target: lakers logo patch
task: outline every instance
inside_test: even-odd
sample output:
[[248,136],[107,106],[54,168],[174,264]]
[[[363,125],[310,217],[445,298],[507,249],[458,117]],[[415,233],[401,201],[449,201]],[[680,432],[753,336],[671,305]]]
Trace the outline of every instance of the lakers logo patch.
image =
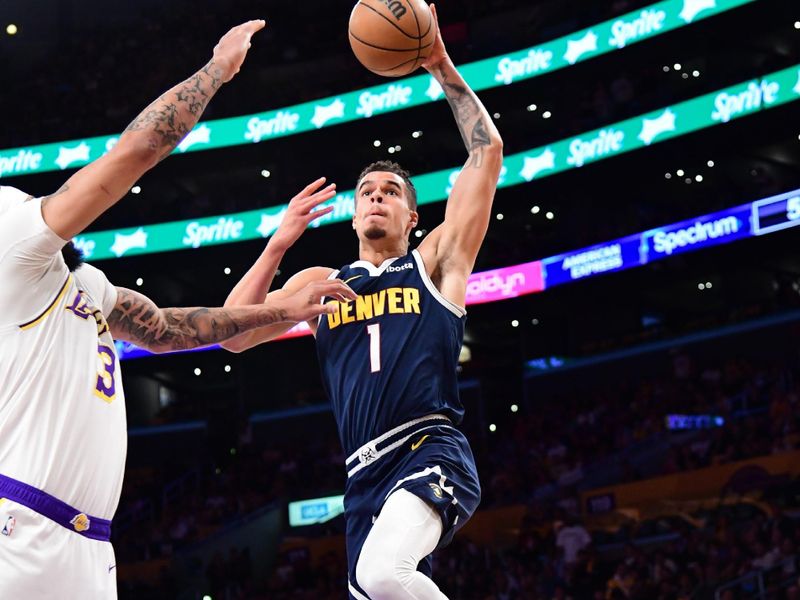
[[90,528],[90,519],[85,514],[81,513],[73,518],[69,523],[74,526],[75,531],[80,533],[85,531]]

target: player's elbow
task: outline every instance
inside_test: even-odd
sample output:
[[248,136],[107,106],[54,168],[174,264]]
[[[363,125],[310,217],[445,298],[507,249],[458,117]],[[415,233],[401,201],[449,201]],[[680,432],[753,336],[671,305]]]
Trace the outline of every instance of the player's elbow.
[[485,150],[486,153],[502,162],[503,156],[503,141],[499,134],[495,134],[490,137],[490,142],[488,146]]
[[116,158],[132,168],[143,173],[154,167],[160,160],[159,152],[157,148],[147,140],[140,137],[122,137],[113,151]]
[[489,166],[497,172],[498,178],[502,168],[504,154],[503,153],[503,140],[497,135],[492,140],[488,146],[484,148],[484,159]]

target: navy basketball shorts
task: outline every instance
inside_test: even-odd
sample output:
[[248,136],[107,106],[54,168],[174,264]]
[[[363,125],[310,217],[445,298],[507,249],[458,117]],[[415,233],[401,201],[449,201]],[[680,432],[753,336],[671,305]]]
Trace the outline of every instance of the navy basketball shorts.
[[[356,580],[356,568],[362,547],[387,498],[395,491],[403,489],[421,498],[434,507],[442,519],[443,533],[437,548],[445,547],[476,510],[480,500],[480,486],[473,455],[464,434],[445,422],[425,421],[397,428],[399,435],[390,436],[382,443],[365,445],[359,452],[362,456],[360,460],[354,455],[348,461],[348,477],[344,499],[350,599],[363,600],[366,596]],[[428,556],[420,562],[417,570],[429,577],[432,573],[432,557]]]

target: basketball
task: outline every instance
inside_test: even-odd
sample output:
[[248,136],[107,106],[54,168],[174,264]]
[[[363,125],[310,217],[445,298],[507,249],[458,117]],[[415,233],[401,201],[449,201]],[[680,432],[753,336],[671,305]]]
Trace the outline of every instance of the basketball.
[[435,41],[437,32],[431,12],[427,4],[422,0],[360,0],[353,9],[349,23],[349,38],[352,49],[359,61],[368,69],[376,74],[388,77],[398,77],[407,75],[415,71],[428,57]]

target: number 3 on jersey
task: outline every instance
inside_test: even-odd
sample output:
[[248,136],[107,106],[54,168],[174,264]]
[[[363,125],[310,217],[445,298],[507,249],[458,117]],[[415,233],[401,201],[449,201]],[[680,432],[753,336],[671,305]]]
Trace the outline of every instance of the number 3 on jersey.
[[380,328],[380,324],[372,324],[367,327],[367,332],[370,339],[370,359],[371,373],[378,373],[381,369],[381,361]]
[[116,357],[112,349],[101,343],[98,346],[98,372],[96,384],[94,391],[95,395],[106,402],[111,403],[116,397],[114,374],[116,369]]

